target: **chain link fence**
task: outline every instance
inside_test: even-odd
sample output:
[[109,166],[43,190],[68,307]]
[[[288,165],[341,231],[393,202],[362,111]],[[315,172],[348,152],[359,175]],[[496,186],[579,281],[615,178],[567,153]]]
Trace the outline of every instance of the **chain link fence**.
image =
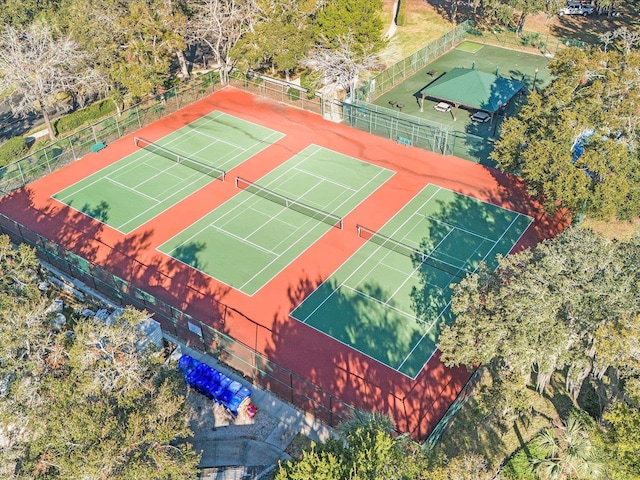
[[524,51],[534,54],[543,55],[549,57],[555,56],[558,51],[569,47],[586,48],[588,44],[579,40],[565,38],[537,32],[525,31],[518,32],[511,28],[499,27],[488,29],[479,29],[473,22],[468,21],[466,26],[465,37],[466,39],[486,44]]
[[444,155],[452,154],[451,132],[445,125],[423,119],[394,110],[367,103],[360,102],[353,104],[344,102],[342,108],[344,122],[353,127],[383,137],[402,142],[406,145],[411,145]]
[[[95,263],[80,256],[0,213],[0,233],[8,235],[15,244],[25,243],[36,249],[38,256],[44,261],[122,306],[129,305],[153,313],[155,320],[159,321],[165,331],[187,342],[189,346],[210,355],[233,369],[253,384],[271,392],[283,400],[314,415],[318,420],[335,427],[353,411],[353,407],[309,381],[266,357],[251,347],[208,325],[205,319],[199,319],[149,293],[133,284],[131,280],[121,278]],[[245,332],[255,331],[256,340],[261,336],[272,336],[270,331],[232,307],[217,301],[210,313],[211,320],[219,324],[233,323]],[[149,289],[160,286],[164,279],[173,280],[169,276],[126,255],[95,239],[101,246],[110,249],[108,255],[117,264],[127,266],[123,271],[131,272],[131,276],[153,279],[149,281]],[[196,297],[204,297],[204,293],[193,290],[189,294],[192,302]]]
[[14,162],[0,168],[0,195],[5,195],[82,157],[91,152],[92,146],[100,142],[107,144],[133,132],[212,93],[219,80],[219,73],[214,70],[198,77],[191,81],[172,88],[162,94],[156,95],[131,107],[57,140],[41,149]]
[[417,72],[433,61],[435,59],[453,48],[465,39],[465,35],[467,30],[471,25],[469,21],[465,21],[439,38],[431,42],[421,49],[386,69],[376,76],[370,79],[368,83],[356,90],[356,99],[365,102],[369,102],[378,97]]

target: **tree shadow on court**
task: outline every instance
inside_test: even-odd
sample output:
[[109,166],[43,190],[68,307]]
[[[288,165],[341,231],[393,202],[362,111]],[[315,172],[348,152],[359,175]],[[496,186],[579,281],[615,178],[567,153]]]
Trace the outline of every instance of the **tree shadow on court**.
[[205,242],[190,241],[177,247],[173,252],[172,256],[186,264],[191,266],[199,270],[203,270],[206,264],[201,262],[197,255],[207,247]]
[[[469,376],[465,369],[447,369],[438,362],[430,362],[414,380],[381,363],[385,362],[399,366],[410,350],[421,338],[424,330],[399,328],[398,319],[391,309],[371,308],[372,302],[366,300],[366,296],[391,295],[374,282],[359,287],[364,295],[352,296],[340,289],[332,294],[330,306],[324,307],[321,330],[291,318],[287,311],[276,313],[271,341],[265,350],[266,355],[276,363],[288,366],[295,375],[295,403],[305,406],[312,404],[314,412],[323,419],[337,423],[339,415],[346,413],[348,409],[342,402],[348,405],[358,405],[359,409],[387,412],[395,419],[400,430],[410,430],[416,439],[424,438]],[[289,287],[289,311],[293,310],[303,299],[320,285],[320,280],[304,276]],[[269,388],[279,389],[278,380],[266,378]],[[325,281],[320,287],[335,290],[337,285]]]
[[[224,287],[213,287],[209,278],[184,264],[154,251],[152,247],[153,230],[140,231],[124,236],[115,233],[103,224],[78,211],[61,204],[51,203],[46,206],[36,205],[34,201],[35,194],[28,186],[2,198],[2,209],[24,227],[13,228],[31,244],[44,244],[49,253],[48,260],[66,273],[81,271],[85,274],[81,279],[91,287],[108,296],[117,303],[119,288],[129,299],[135,298],[134,306],[162,312],[172,322],[177,319],[174,314],[159,304],[155,305],[151,297],[136,291],[133,287],[152,295],[204,321],[208,321],[220,331],[225,334],[224,320],[227,307],[222,302],[230,288]],[[92,216],[99,217],[101,212],[94,211]],[[65,249],[78,256],[66,255]],[[122,280],[115,280],[111,274]],[[93,264],[101,268],[96,269]]]
[[439,320],[431,300],[434,290],[439,290],[447,305],[451,299],[453,286],[458,283],[466,276],[476,270],[484,263],[491,269],[497,268],[499,257],[493,247],[502,244],[502,250],[505,255],[520,238],[521,233],[511,228],[517,216],[512,212],[464,195],[456,195],[444,201],[435,199],[436,208],[428,217],[430,221],[425,229],[421,243],[421,249],[428,257],[424,262],[419,258],[414,258],[414,264],[419,273],[419,285],[412,290],[411,294],[414,308],[418,317],[426,323],[434,322],[449,323],[455,321],[452,314],[444,315]]
[[[79,210],[83,213],[101,222],[106,223],[109,218],[109,214],[110,206],[106,201],[101,200],[98,205],[92,206],[88,204],[83,205]],[[69,206],[73,206],[70,202]]]
[[[12,193],[2,199],[3,210],[11,212],[10,216],[29,229],[22,229],[22,234],[29,242],[38,243],[35,232],[85,258],[92,260],[96,257],[100,248],[99,240],[104,229],[104,224],[96,221],[84,214],[65,205],[53,204],[43,207],[34,204],[35,193],[27,186]],[[102,214],[97,211],[97,215]]]
[[[225,296],[231,288],[219,285],[207,276],[188,265],[153,250],[151,244],[154,234],[153,230],[149,229],[129,236],[115,243],[106,259],[102,262],[105,268],[117,274],[146,292],[212,326],[222,333],[227,333],[224,324],[226,306],[222,303]],[[182,251],[183,261],[193,258],[197,262],[196,254],[203,246],[189,245]]]

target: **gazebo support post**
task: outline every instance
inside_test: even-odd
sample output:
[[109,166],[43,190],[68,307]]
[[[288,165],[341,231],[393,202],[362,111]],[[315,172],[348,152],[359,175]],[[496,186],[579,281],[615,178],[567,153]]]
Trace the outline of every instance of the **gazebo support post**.
[[424,95],[421,95],[419,102],[420,103],[420,107],[419,111],[422,112],[423,112],[424,100]]

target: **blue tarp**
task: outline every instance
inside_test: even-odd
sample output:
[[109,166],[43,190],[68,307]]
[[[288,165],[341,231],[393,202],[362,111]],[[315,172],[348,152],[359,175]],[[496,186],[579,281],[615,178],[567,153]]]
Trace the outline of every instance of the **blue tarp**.
[[251,396],[251,389],[242,386],[239,382],[233,380],[217,370],[187,355],[184,355],[179,359],[178,368],[185,378],[187,384],[202,394],[215,401],[221,404],[233,414],[237,415],[239,407],[244,400]]

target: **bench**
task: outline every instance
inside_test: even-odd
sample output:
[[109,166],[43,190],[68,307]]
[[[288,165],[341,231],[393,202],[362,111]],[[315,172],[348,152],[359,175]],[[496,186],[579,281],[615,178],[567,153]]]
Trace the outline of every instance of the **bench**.
[[408,138],[399,136],[397,139],[397,141],[398,143],[404,145],[406,148],[406,146],[410,146],[412,145],[412,141],[409,139]]
[[106,143],[102,142],[99,142],[91,146],[91,151],[95,153],[98,152],[103,149],[106,148]]

